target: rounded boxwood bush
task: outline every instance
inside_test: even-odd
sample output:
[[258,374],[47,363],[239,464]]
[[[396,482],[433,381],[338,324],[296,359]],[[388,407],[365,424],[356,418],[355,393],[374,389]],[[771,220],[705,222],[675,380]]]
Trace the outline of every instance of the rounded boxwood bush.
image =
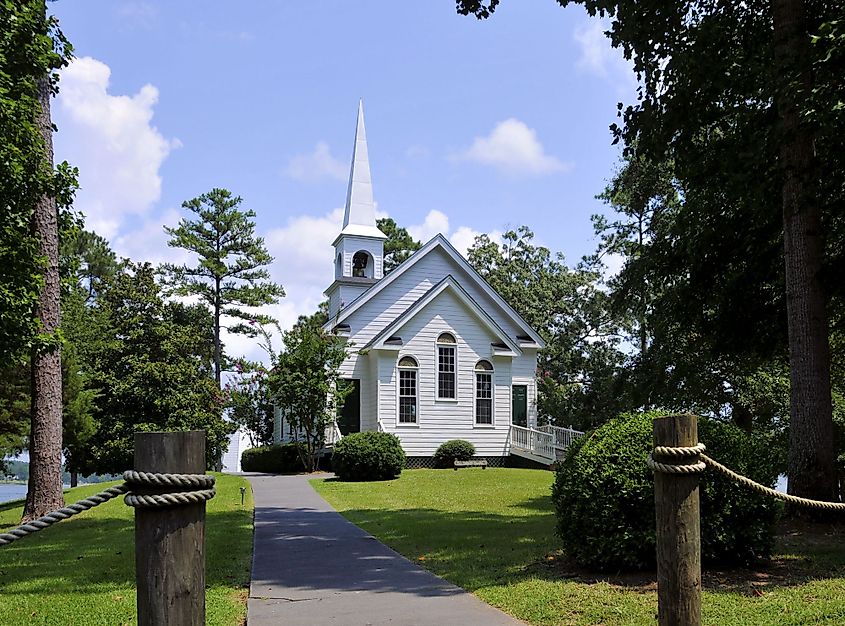
[[397,477],[401,472],[405,464],[405,455],[398,437],[389,433],[370,431],[351,434],[342,438],[334,447],[332,466],[335,473],[340,480],[349,481],[389,480]]
[[[652,421],[663,414],[652,412],[638,415],[623,415],[575,441],[557,470],[552,493],[557,516],[557,531],[566,553],[581,565],[602,570],[640,569],[655,566],[655,522],[653,473],[645,463],[652,446]],[[745,564],[771,555],[778,505],[773,499],[755,493],[708,469],[700,479],[702,561],[711,564]],[[768,486],[774,486],[778,473],[765,441],[747,434],[733,425],[699,418],[699,440],[707,444],[707,454],[738,472]]]
[[434,455],[434,460],[437,467],[442,468],[454,467],[454,460],[465,461],[471,460],[475,453],[475,448],[473,444],[465,440],[456,439],[445,442],[439,446]]
[[243,452],[241,458],[242,471],[269,473],[286,473],[303,472],[304,468],[298,454],[298,444],[293,443],[257,447],[248,449]]

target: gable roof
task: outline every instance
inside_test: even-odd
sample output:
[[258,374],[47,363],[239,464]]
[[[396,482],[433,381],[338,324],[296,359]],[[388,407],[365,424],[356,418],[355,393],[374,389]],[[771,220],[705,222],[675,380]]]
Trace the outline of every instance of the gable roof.
[[327,331],[341,323],[377,294],[379,293],[423,258],[435,249],[441,249],[460,267],[466,272],[475,285],[493,300],[516,325],[523,329],[533,342],[537,344],[540,348],[545,347],[545,343],[539,335],[484,279],[452,245],[442,234],[437,234],[390,273],[359,296],[345,308],[341,310],[335,320],[328,321],[324,327]]
[[385,344],[395,344],[394,334],[398,331],[420,311],[445,291],[452,291],[462,303],[474,313],[482,323],[498,340],[503,342],[516,355],[523,353],[517,342],[510,338],[507,334],[495,321],[469,294],[457,281],[451,274],[432,287],[393,321],[389,324],[364,346],[362,350],[385,347]]

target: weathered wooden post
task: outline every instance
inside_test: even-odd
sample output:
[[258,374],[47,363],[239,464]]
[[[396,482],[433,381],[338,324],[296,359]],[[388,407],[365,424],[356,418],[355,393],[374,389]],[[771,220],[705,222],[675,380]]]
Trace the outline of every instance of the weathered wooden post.
[[[699,473],[669,473],[655,471],[655,498],[656,520],[658,603],[658,626],[699,626],[701,621],[701,573],[700,538]],[[693,415],[674,415],[653,420],[654,446],[683,447],[693,447],[698,444],[697,417]],[[653,459],[659,463],[678,465],[694,464],[699,461],[698,456],[662,456],[655,454]]]
[[[205,520],[206,502],[194,503],[175,506],[135,509],[135,547],[138,626],[193,626],[205,624]],[[200,431],[135,433],[134,470],[142,472],[200,474],[205,473],[205,431]],[[144,494],[163,493],[153,488],[136,490]]]

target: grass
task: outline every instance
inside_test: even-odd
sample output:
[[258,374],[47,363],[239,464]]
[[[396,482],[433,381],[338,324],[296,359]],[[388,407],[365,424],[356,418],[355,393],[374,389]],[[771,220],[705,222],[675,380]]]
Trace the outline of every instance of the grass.
[[[398,480],[375,483],[345,483],[334,480],[312,481],[317,491],[346,517],[410,559],[516,617],[536,625],[634,625],[655,623],[656,585],[652,575],[598,576],[573,568],[561,554],[553,533],[555,521],[550,496],[553,474],[544,470],[493,469],[439,470],[405,470]],[[765,625],[845,624],[845,532],[827,527],[783,527],[773,561],[755,569],[709,572],[704,576],[703,623],[726,626]]]
[[[135,624],[134,511],[117,498],[44,531],[0,549],[0,623],[5,626],[63,624],[86,625],[118,625]],[[231,626],[244,624],[252,555],[253,500],[247,480],[240,477],[217,474],[217,496],[208,502],[206,529],[206,609],[208,625]],[[0,504],[0,530],[17,525],[21,515],[22,501]],[[76,501],[117,483],[102,483],[65,491],[65,502]],[[245,505],[241,506],[240,486],[247,486]]]

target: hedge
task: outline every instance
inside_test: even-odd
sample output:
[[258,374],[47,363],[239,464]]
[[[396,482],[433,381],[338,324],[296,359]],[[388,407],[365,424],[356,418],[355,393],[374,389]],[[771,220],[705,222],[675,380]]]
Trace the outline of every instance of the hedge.
[[298,444],[293,443],[257,447],[248,449],[243,452],[241,458],[241,466],[243,471],[270,473],[288,473],[303,472],[304,468],[298,454]]
[[[557,516],[557,531],[566,553],[582,566],[610,570],[652,568],[655,563],[655,523],[653,474],[645,463],[652,446],[652,420],[661,413],[652,412],[635,415],[623,415],[573,443],[556,473],[552,496]],[[704,564],[744,565],[770,556],[774,542],[774,526],[779,508],[775,501],[745,489],[713,471],[702,473],[700,490],[702,557]],[[699,418],[699,439],[707,445],[708,454],[736,471],[768,486],[774,486],[778,474],[774,460],[762,438],[750,436],[731,424]]]
[[405,464],[405,455],[398,437],[389,433],[370,431],[347,435],[335,444],[332,459],[332,467],[339,480],[350,481],[390,480],[397,477],[401,472]]
[[434,455],[434,459],[436,467],[443,468],[449,468],[454,467],[454,460],[464,461],[468,461],[474,456],[476,451],[474,446],[471,442],[464,440],[457,439],[447,441],[439,446]]

